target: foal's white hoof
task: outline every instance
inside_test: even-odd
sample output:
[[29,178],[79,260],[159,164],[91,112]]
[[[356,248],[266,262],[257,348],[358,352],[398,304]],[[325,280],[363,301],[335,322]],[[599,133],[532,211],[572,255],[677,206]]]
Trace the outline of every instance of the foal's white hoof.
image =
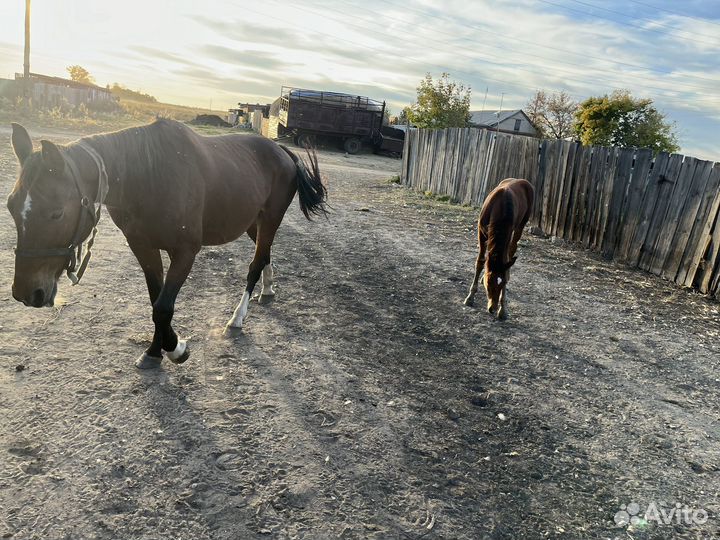
[[176,347],[173,351],[163,351],[172,362],[176,364],[181,364],[185,362],[189,357],[190,353],[186,340],[178,340]]
[[143,353],[139,359],[135,361],[135,365],[137,368],[142,370],[153,369],[160,367],[162,361],[162,357],[157,357],[146,354],[148,353]]

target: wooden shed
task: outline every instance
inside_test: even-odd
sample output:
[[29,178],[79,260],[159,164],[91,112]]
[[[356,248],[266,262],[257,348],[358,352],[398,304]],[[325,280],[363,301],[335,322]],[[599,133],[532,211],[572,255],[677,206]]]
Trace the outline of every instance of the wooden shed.
[[[30,78],[32,89],[32,99],[35,104],[44,108],[50,108],[60,106],[64,101],[74,106],[99,101],[107,101],[115,99],[109,89],[88,83],[84,83],[62,78],[31,73]],[[22,74],[16,73],[15,78],[16,84],[20,85],[24,84],[24,78]]]

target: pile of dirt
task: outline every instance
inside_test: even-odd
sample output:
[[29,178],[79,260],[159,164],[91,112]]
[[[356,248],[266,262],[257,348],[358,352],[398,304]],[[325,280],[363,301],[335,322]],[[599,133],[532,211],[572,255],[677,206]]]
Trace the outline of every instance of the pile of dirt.
[[196,118],[190,121],[191,124],[198,125],[205,125],[219,127],[232,127],[232,124],[227,122],[217,115],[209,114],[198,114]]

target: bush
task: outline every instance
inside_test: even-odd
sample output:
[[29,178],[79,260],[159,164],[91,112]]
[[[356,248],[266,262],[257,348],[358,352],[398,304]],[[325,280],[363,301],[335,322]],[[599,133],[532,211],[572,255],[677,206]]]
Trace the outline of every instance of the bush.
[[94,113],[117,114],[124,113],[125,109],[118,101],[114,99],[108,100],[99,100],[88,103],[86,107],[89,112]]

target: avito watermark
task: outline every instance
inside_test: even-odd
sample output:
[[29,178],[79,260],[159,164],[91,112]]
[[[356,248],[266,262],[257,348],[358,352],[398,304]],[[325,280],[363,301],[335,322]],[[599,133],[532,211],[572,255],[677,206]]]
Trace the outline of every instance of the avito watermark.
[[668,505],[661,503],[651,502],[644,511],[638,503],[632,502],[620,506],[620,510],[614,515],[614,522],[619,526],[626,526],[631,525],[638,528],[654,523],[658,525],[685,525],[689,526],[706,524],[709,518],[707,511],[701,508],[694,508],[678,502]]

